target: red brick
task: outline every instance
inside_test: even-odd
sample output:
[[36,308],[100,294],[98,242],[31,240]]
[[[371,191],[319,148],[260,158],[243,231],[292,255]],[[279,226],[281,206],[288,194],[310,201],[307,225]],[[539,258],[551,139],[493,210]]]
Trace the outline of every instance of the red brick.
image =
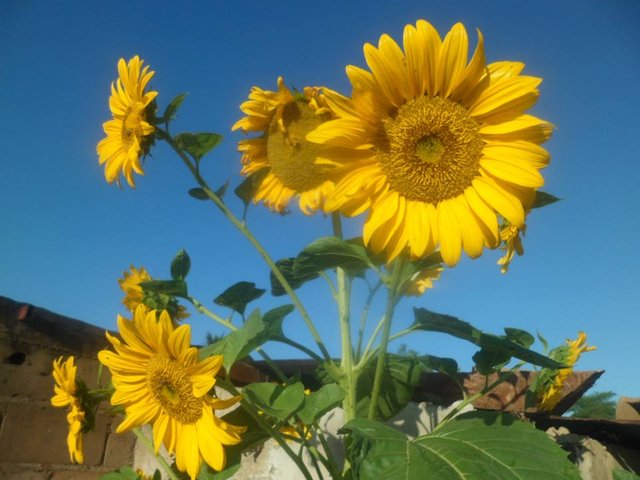
[[[65,409],[50,407],[42,407],[25,404],[9,404],[0,433],[0,461],[7,461],[19,463],[71,464],[66,444],[68,429]],[[102,463],[107,431],[108,419],[105,415],[97,415],[95,431],[86,434],[84,440],[84,449],[85,465],[98,465]]]

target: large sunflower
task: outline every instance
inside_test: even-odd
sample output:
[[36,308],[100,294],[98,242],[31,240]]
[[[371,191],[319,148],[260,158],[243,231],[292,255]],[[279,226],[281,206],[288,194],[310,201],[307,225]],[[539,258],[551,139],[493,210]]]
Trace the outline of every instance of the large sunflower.
[[248,100],[242,103],[240,108],[247,116],[235,123],[231,130],[241,129],[245,133],[253,132],[260,133],[260,136],[240,141],[237,148],[242,154],[242,175],[262,174],[253,198],[254,202],[262,202],[273,211],[282,213],[293,197],[298,196],[300,209],[308,215],[321,208],[327,195],[332,191],[334,184],[328,175],[329,166],[316,164],[316,158],[320,147],[305,140],[307,133],[332,117],[318,88],[306,87],[302,94],[292,92],[285,84],[283,78],[278,77],[278,92],[264,90],[258,87],[252,87]]
[[132,321],[118,316],[118,325],[123,341],[107,333],[107,337],[117,353],[106,350],[99,352],[98,359],[110,369],[115,390],[111,400],[112,405],[124,405],[126,416],[116,431],[120,432],[148,423],[152,424],[154,445],[157,453],[162,443],[170,453],[175,453],[177,468],[188,473],[192,480],[196,478],[203,460],[215,470],[223,470],[226,460],[224,446],[238,444],[245,428],[232,425],[215,416],[214,410],[227,408],[239,401],[238,396],[223,401],[208,394],[215,383],[215,377],[222,364],[222,356],[213,356],[199,362],[197,348],[190,346],[190,326],[185,324],[175,329],[168,314],[163,311],[157,319],[155,312],[147,312],[142,305],[136,309]]
[[80,399],[77,395],[77,388],[76,379],[77,367],[75,364],[75,358],[72,356],[63,362],[63,357],[56,358],[53,363],[53,369],[52,374],[55,382],[54,389],[54,395],[51,399],[51,405],[58,407],[68,407],[67,419],[69,427],[69,431],[67,437],[67,445],[71,461],[74,463],[83,463],[84,458],[83,453],[83,431],[85,419],[85,413],[83,410]]
[[124,59],[120,59],[118,65],[119,78],[111,86],[111,96],[109,100],[109,104],[113,119],[104,123],[103,127],[106,137],[98,143],[97,150],[100,165],[105,164],[105,177],[108,183],[119,182],[120,173],[124,176],[131,187],[135,187],[133,173],[144,174],[140,160],[141,156],[147,153],[151,140],[149,136],[154,132],[154,128],[148,121],[150,104],[159,93],[154,91],[145,92],[145,88],[155,72],[149,70],[149,66],[142,67],[143,61],[136,55],[126,64]]
[[352,99],[325,89],[326,101],[338,118],[322,124],[307,136],[308,140],[327,146],[345,148],[364,157],[353,162],[342,153],[325,152],[321,161],[343,166],[346,170],[324,207],[328,211],[339,211],[351,217],[369,210],[363,233],[364,241],[376,253],[384,252],[390,261],[405,250],[413,258],[423,257],[439,247],[444,261],[451,266],[457,264],[463,249],[472,259],[481,255],[484,247],[493,248],[499,245],[498,215],[518,228],[524,227],[525,209],[533,200],[536,189],[544,185],[539,169],[547,165],[550,155],[539,145],[550,137],[551,124],[523,112],[535,103],[541,78],[520,75],[525,65],[517,62],[498,62],[486,66],[482,34],[478,33],[479,41],[472,58],[468,62],[468,37],[463,24],[456,24],[443,40],[428,22],[419,19],[416,26],[407,25],[404,30],[404,51],[388,34],[381,37],[377,48],[369,44],[364,45],[364,56],[371,71],[348,65],[347,73],[353,88]]

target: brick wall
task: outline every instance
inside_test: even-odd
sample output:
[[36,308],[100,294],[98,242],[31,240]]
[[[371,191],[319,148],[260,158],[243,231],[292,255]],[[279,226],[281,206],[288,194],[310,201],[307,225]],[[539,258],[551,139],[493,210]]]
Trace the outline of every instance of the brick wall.
[[52,361],[61,355],[77,357],[78,375],[91,386],[95,385],[98,369],[96,353],[106,345],[104,331],[85,323],[57,315],[42,309],[31,307],[0,297],[0,480],[97,480],[104,473],[132,463],[135,439],[132,433],[115,435],[118,420],[105,414],[97,414],[95,430],[84,437],[84,465],[75,465],[70,462],[66,444],[68,428],[65,409],[51,406],[50,401],[53,394]]

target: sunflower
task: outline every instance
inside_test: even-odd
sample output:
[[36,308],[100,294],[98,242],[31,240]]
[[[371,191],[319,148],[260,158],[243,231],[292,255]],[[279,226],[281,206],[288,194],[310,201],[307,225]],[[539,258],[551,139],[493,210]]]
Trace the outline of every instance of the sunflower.
[[77,391],[76,378],[77,368],[74,357],[72,355],[63,363],[63,356],[53,361],[53,370],[52,374],[55,382],[54,389],[55,394],[51,399],[51,405],[58,407],[68,407],[67,419],[69,426],[69,432],[67,438],[67,443],[70,459],[74,463],[83,463],[83,440],[82,431],[84,426],[85,414],[82,408],[80,399],[76,396]]
[[122,302],[129,311],[134,312],[141,305],[145,306],[148,310],[167,310],[172,318],[177,321],[187,318],[189,314],[184,306],[178,304],[174,298],[166,295],[158,294],[152,294],[146,295],[140,284],[154,279],[152,278],[144,267],[138,269],[131,265],[130,270],[123,272],[123,277],[117,281],[125,295]]
[[315,163],[320,147],[305,140],[306,134],[332,117],[319,88],[306,87],[302,94],[292,92],[285,84],[283,78],[278,77],[278,92],[264,90],[258,87],[253,87],[247,100],[239,107],[247,116],[235,123],[231,130],[241,129],[244,133],[255,132],[261,136],[239,141],[238,149],[242,154],[242,175],[257,174],[258,184],[253,197],[255,203],[262,202],[271,210],[282,213],[294,196],[299,196],[299,207],[307,216],[321,208],[327,195],[332,191],[334,184],[330,177],[330,167]]
[[149,136],[154,132],[154,128],[148,121],[152,102],[159,93],[154,91],[145,92],[145,88],[155,72],[149,70],[149,66],[142,67],[143,61],[136,55],[126,63],[124,59],[120,59],[118,63],[119,78],[111,86],[111,95],[109,104],[113,119],[104,123],[103,127],[106,137],[98,143],[97,150],[100,165],[106,164],[105,169],[105,177],[108,183],[119,182],[120,173],[124,176],[131,187],[135,187],[133,173],[144,175],[139,157],[147,154],[152,140]]
[[524,234],[526,230],[526,224],[522,228],[518,228],[513,225],[506,224],[502,226],[500,230],[500,239],[502,243],[501,248],[506,254],[498,260],[497,263],[501,268],[501,273],[506,274],[515,254],[519,256],[523,255],[524,251],[520,234]]
[[596,349],[596,347],[586,345],[586,334],[580,331],[577,340],[567,340],[565,344],[553,350],[549,355],[553,359],[567,366],[568,367],[557,370],[552,370],[544,369],[540,374],[542,380],[539,384],[537,398],[538,411],[551,411],[558,403],[562,398],[562,392],[564,384],[573,371],[574,364],[576,364],[582,353],[592,351]]
[[406,295],[413,296],[420,296],[424,294],[427,289],[433,288],[433,281],[438,280],[444,268],[440,265],[434,265],[434,266],[418,271],[409,281],[406,291]]
[[223,470],[226,462],[225,445],[233,445],[240,442],[244,428],[229,424],[216,416],[213,410],[228,408],[239,401],[239,397],[222,400],[214,397],[208,393],[215,384],[215,377],[222,365],[222,356],[217,355],[198,362],[198,350],[190,345],[190,326],[185,324],[175,328],[168,314],[163,311],[158,317],[141,306],[135,310],[132,321],[118,315],[118,325],[122,340],[107,333],[107,338],[117,353],[105,349],[98,354],[99,361],[110,369],[115,390],[111,400],[113,405],[122,405],[125,410],[125,418],[116,431],[122,432],[148,423],[152,424],[154,446],[157,454],[162,443],[169,453],[175,453],[177,467],[181,471],[186,471],[192,480],[196,478],[203,460],[215,470]]
[[369,210],[363,233],[365,243],[376,253],[384,253],[389,261],[406,251],[413,258],[421,258],[439,248],[445,263],[452,267],[458,262],[463,251],[472,258],[480,256],[485,248],[495,248],[499,245],[498,216],[519,228],[525,224],[525,209],[533,200],[536,189],[544,184],[539,170],[549,163],[549,153],[539,145],[550,137],[552,125],[524,112],[536,102],[541,79],[520,74],[525,66],[517,62],[497,62],[486,66],[482,34],[478,32],[478,45],[468,63],[468,38],[464,25],[457,23],[443,39],[427,21],[419,20],[415,26],[407,25],[404,30],[404,50],[387,34],[381,36],[377,48],[370,44],[364,45],[364,55],[370,71],[354,66],[347,66],[347,74],[352,85],[352,97],[348,98],[328,89],[324,89],[325,100],[338,117],[322,124],[307,136],[307,140],[338,149],[324,152],[322,162],[342,166],[345,170],[333,193],[325,203],[324,209],[354,216]]

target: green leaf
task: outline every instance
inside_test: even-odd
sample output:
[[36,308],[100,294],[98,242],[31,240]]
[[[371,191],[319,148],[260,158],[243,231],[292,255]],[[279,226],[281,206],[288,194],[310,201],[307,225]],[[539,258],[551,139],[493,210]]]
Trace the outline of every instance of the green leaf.
[[324,414],[336,407],[340,405],[345,396],[344,390],[338,385],[336,383],[325,385],[315,392],[313,392],[306,396],[303,408],[297,413],[304,424],[311,425]]
[[567,453],[543,432],[536,429],[532,424],[520,421],[510,415],[497,412],[473,412],[460,416],[444,425],[432,434],[409,440],[399,432],[378,422],[362,419],[351,420],[342,430],[354,432],[354,437],[363,443],[363,456],[359,466],[358,479],[365,480],[485,480],[490,478],[497,480],[580,480],[578,469],[567,459]]
[[139,478],[138,474],[130,467],[124,466],[112,472],[107,473],[101,476],[99,480],[138,480]]
[[531,208],[540,208],[554,203],[560,200],[560,199],[551,194],[541,191],[537,191],[535,201]]
[[[405,407],[413,397],[413,392],[420,380],[422,368],[418,360],[388,353],[382,378],[382,386],[377,405],[376,417],[386,420],[393,417]],[[357,416],[367,417],[373,386],[377,361],[377,357],[372,359],[362,370],[357,381]]]
[[188,297],[187,288],[187,284],[182,280],[152,280],[150,281],[142,282],[139,284],[145,293],[146,292],[186,298]]
[[502,352],[485,349],[481,349],[472,356],[472,358],[478,371],[482,375],[489,375],[500,370],[510,362],[511,356]]
[[224,292],[214,299],[214,303],[221,306],[229,307],[243,316],[248,303],[259,298],[265,293],[264,289],[256,288],[255,283],[243,281],[240,281],[225,290]]
[[548,352],[549,346],[548,347],[548,342],[544,336],[543,336],[538,330],[536,335],[539,340],[543,346],[545,353]]
[[304,278],[325,270],[341,267],[352,272],[356,272],[364,270],[373,265],[367,254],[366,249],[362,246],[351,243],[337,237],[323,237],[313,242],[302,250],[296,259],[293,269],[294,276],[298,278]]
[[222,139],[221,135],[213,133],[202,132],[197,134],[187,133],[183,133],[174,137],[174,141],[178,147],[188,153],[198,162],[210,151],[218,145]]
[[505,327],[504,329],[506,336],[506,338],[526,348],[529,348],[535,342],[535,338],[530,333],[526,331],[521,329]]
[[226,193],[227,190],[229,185],[229,181],[227,180],[225,183],[214,192],[216,196],[222,199]]
[[445,374],[451,377],[456,377],[458,373],[458,365],[456,360],[450,358],[433,356],[431,355],[423,355],[418,357],[418,359],[426,369],[435,370]]
[[186,93],[182,93],[173,98],[173,99],[167,106],[163,115],[163,120],[166,122],[170,121],[174,119],[178,110],[184,101],[188,94]]
[[189,189],[188,194],[194,198],[200,200],[209,200],[209,197],[204,189],[199,187]]
[[234,191],[234,192],[243,202],[246,208],[249,205],[258,187],[269,172],[270,169],[264,168],[247,177]]
[[265,340],[265,335],[261,335],[265,327],[260,314],[260,310],[254,310],[250,315],[242,327],[230,333],[221,340],[213,344],[201,348],[199,352],[199,357],[201,360],[212,355],[224,355],[223,365],[228,372],[232,365],[238,360],[244,358],[257,348],[260,347]]
[[297,382],[291,385],[285,386],[273,383],[254,383],[247,386],[244,390],[244,395],[256,406],[268,414],[282,421],[284,421],[303,406],[305,399],[304,386],[301,382]]
[[[306,282],[318,277],[318,273],[313,273],[306,275],[295,275],[294,272],[295,258],[290,257],[276,261],[276,265],[279,269],[287,281],[294,290],[298,288]],[[270,272],[271,292],[272,296],[281,296],[287,294],[280,282],[275,276],[273,272]]]
[[639,480],[640,476],[628,471],[620,469],[618,469],[613,471],[613,480]]
[[471,325],[452,316],[433,312],[420,308],[414,308],[415,321],[411,328],[415,330],[432,331],[444,333],[466,340],[480,347],[508,355],[538,366],[555,369],[562,368],[564,365],[552,359],[523,347],[519,344],[502,337],[491,334],[484,333]]
[[170,268],[171,276],[173,280],[185,280],[190,270],[191,264],[190,257],[184,249],[181,249],[176,255],[172,261]]
[[273,339],[280,338],[285,336],[282,327],[283,321],[286,316],[292,312],[295,308],[292,304],[287,304],[267,311],[262,319],[265,327],[265,333],[268,337],[268,339]]

